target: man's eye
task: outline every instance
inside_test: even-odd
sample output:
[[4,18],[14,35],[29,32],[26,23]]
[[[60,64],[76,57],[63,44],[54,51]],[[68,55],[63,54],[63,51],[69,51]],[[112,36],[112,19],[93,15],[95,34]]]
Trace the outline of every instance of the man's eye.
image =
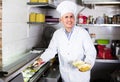
[[73,16],[70,16],[70,18],[73,18]]
[[65,16],[65,18],[68,18],[68,16]]

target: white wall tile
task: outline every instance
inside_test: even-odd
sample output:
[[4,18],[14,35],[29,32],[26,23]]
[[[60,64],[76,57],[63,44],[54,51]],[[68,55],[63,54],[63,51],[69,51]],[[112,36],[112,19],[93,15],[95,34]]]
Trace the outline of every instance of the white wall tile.
[[[28,8],[31,8],[27,5],[27,1],[29,0],[3,0],[3,12],[2,17],[3,15],[2,32],[2,38],[3,44],[2,42],[3,48],[2,47],[3,51],[3,65],[5,66],[12,63],[13,62],[18,59],[33,47],[36,46],[37,42],[41,39],[41,35],[43,30],[43,26],[41,29],[41,25],[32,25],[32,26],[28,24],[27,23],[29,18],[29,14],[31,11],[32,10]],[[36,9],[35,11],[37,12],[41,12],[40,9]]]
[[[13,62],[14,62],[18,59],[22,57],[22,54],[23,56],[27,49],[27,42],[28,44],[27,40],[28,41],[26,38],[25,40],[21,40],[9,43],[4,44],[3,49],[3,65],[5,66],[12,63]],[[12,61],[9,60],[13,59],[12,60]]]
[[2,34],[3,39],[3,43],[7,43],[21,40],[22,39],[28,38],[27,37],[27,32],[26,34],[28,25],[25,23],[3,23]]
[[3,3],[3,13],[4,13],[2,17],[3,17],[3,22],[26,22],[27,20],[26,16],[27,18],[27,10],[28,8],[26,2],[28,0],[21,1],[23,0],[17,1],[19,0],[4,0]]

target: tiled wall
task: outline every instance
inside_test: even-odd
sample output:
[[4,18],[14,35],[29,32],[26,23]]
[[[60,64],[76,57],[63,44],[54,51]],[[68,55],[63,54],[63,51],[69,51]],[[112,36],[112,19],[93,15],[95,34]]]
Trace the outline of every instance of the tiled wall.
[[2,0],[0,0],[0,67],[2,63]]
[[[41,35],[43,28],[41,25],[31,25],[27,24],[27,23],[29,19],[29,14],[31,11],[31,10],[30,6],[27,5],[27,1],[29,0],[3,0],[3,20],[2,31],[3,29],[2,33],[3,47],[2,46],[3,51],[2,55],[3,61],[2,60],[3,67],[8,65],[14,62],[18,59],[24,56],[26,52],[28,52],[32,47],[36,46],[39,41],[40,41],[41,37]],[[37,12],[39,12],[41,11],[36,9]]]

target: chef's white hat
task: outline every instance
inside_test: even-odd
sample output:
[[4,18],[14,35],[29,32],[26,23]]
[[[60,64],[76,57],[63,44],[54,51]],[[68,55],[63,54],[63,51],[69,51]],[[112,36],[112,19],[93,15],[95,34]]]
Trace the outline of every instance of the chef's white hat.
[[62,15],[60,16],[62,16],[67,13],[69,13],[69,12],[74,14],[75,15],[77,11],[77,6],[74,2],[70,1],[64,1],[62,2],[58,5],[56,10]]

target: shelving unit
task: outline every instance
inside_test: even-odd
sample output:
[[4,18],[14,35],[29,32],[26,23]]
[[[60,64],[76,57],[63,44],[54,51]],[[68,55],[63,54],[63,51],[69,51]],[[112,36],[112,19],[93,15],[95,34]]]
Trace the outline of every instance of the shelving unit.
[[[34,63],[36,59],[38,59],[40,55],[38,54],[28,54],[31,55],[31,60],[30,58],[27,62],[26,59],[27,57],[28,59],[27,55],[23,60],[19,60],[22,61],[26,62],[26,64],[22,65],[22,63],[20,68],[19,65],[18,65],[14,67],[12,67],[14,68],[10,70],[13,71],[15,71],[10,73],[4,72],[7,74],[3,74],[3,76],[7,76],[2,78],[2,80],[3,78],[5,82],[7,82],[13,78],[14,77],[21,73],[21,71],[23,71],[27,69],[27,67],[29,67]],[[38,67],[36,69],[36,74],[35,72],[32,76],[34,77],[30,78],[32,77],[29,78],[29,82],[33,82],[37,80],[39,76],[40,77],[44,72],[45,71],[49,68],[50,64],[50,62],[45,62],[47,63],[42,64]],[[0,71],[0,75],[2,75],[3,72]],[[13,69],[17,67],[18,69],[17,70]],[[44,52],[39,53],[41,54]],[[1,82],[1,77],[0,80]],[[34,56],[36,57],[33,57]]]
[[59,23],[60,22],[45,22],[43,23],[39,22],[27,22],[27,24],[44,24],[55,25]]
[[[56,9],[56,6],[52,4],[46,3],[38,3],[34,2],[36,3],[31,2],[33,3],[29,2],[28,1],[27,5],[31,5],[30,6],[44,9]],[[51,25],[55,25],[59,23],[60,22],[27,22],[27,24],[46,24],[47,26],[47,24]]]
[[45,8],[55,9],[57,7],[55,5],[47,3],[35,3],[37,2],[34,3],[28,2],[27,5],[36,6],[36,7]]
[[87,27],[85,28],[90,27],[120,27],[120,24],[77,24],[77,26],[78,26]]
[[[120,7],[120,1],[118,0],[80,0],[82,4],[82,6],[85,6],[82,11],[87,7],[91,9],[94,9],[95,6],[102,6],[100,7],[105,6],[115,6]],[[120,27],[120,23],[118,24],[77,24],[78,26],[87,27],[85,28],[90,27]],[[80,5],[81,5],[81,4],[80,3]],[[119,14],[120,14],[120,13],[119,12]]]
[[120,60],[116,59],[96,59],[96,62],[107,63],[120,63]]
[[120,4],[120,1],[118,0],[84,0],[83,3],[86,4],[112,4],[117,5],[115,4]]

